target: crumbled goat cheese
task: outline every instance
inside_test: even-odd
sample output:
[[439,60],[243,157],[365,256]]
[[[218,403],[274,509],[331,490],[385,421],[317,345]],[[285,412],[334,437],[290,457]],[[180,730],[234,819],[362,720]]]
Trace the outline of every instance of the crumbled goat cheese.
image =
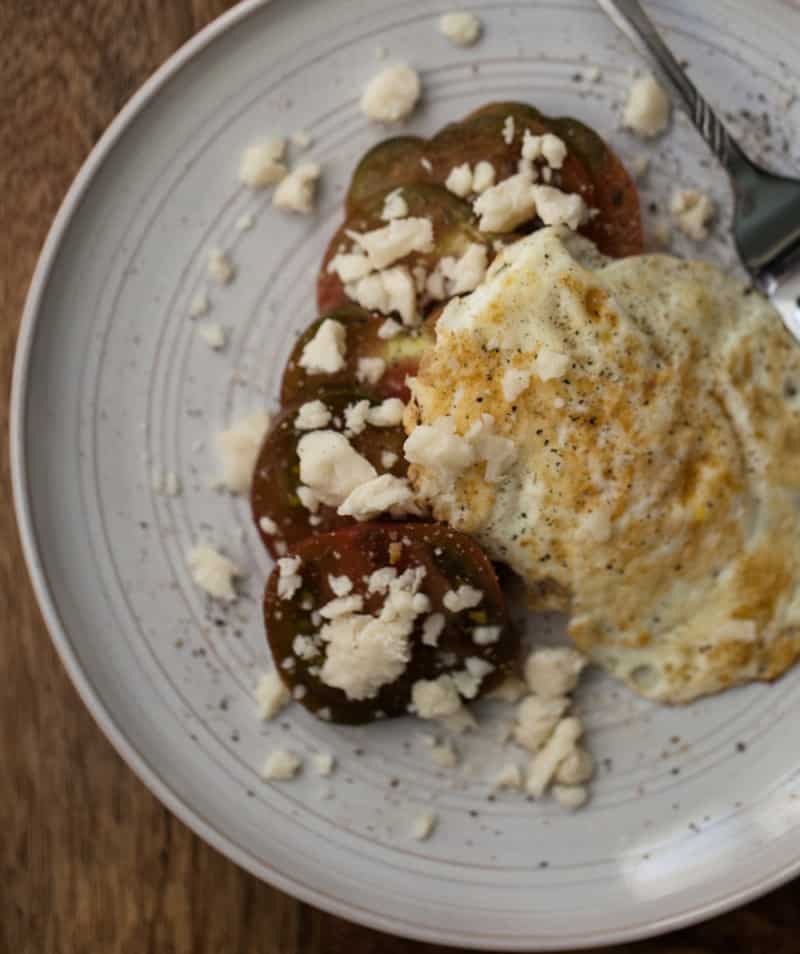
[[542,136],[541,149],[541,155],[547,163],[552,169],[561,169],[567,154],[567,148],[562,139],[551,133],[546,133]]
[[235,270],[226,254],[220,249],[215,247],[209,250],[207,270],[209,277],[213,279],[218,285],[226,285],[231,282],[235,274]]
[[361,383],[375,385],[383,377],[386,367],[385,361],[380,358],[373,358],[365,357],[359,359],[356,374],[357,380]]
[[463,707],[456,685],[451,676],[443,675],[434,680],[417,680],[412,687],[412,703],[417,716],[423,719],[439,719],[455,715]]
[[259,709],[260,717],[265,720],[272,720],[290,701],[290,693],[276,672],[272,671],[264,674],[261,678],[255,690],[255,696]]
[[500,232],[511,231],[534,216],[536,209],[536,203],[532,187],[532,176],[528,173],[518,173],[487,189],[475,200],[473,207],[475,212],[479,217],[479,228],[486,232]]
[[345,291],[348,297],[367,310],[376,311],[386,315],[397,311],[405,325],[414,325],[418,322],[415,282],[408,268],[404,266],[396,266],[392,268],[372,273],[357,281],[345,285]]
[[481,160],[476,165],[473,172],[472,181],[472,190],[476,193],[481,194],[495,184],[496,176],[496,171],[493,165],[489,162],[485,160]]
[[340,372],[345,366],[346,350],[347,346],[346,329],[342,323],[333,319],[325,319],[320,326],[314,336],[304,347],[298,364],[309,374],[330,374]]
[[348,576],[344,575],[339,576],[329,575],[328,580],[331,589],[336,597],[342,597],[346,596],[352,592],[353,586],[352,580]]
[[304,162],[297,166],[281,180],[273,195],[273,205],[285,210],[302,214],[309,214],[313,209],[317,183],[321,174],[320,165],[314,162]]
[[555,777],[556,782],[570,786],[583,784],[591,779],[594,767],[591,754],[585,749],[579,746],[574,749],[560,765]]
[[196,326],[196,334],[213,350],[220,350],[226,345],[226,334],[224,329],[220,323],[212,322]]
[[295,418],[294,425],[296,429],[305,431],[326,428],[330,422],[331,418],[331,413],[328,407],[320,400],[312,400],[301,405]]
[[363,597],[357,594],[353,594],[345,596],[337,597],[330,601],[319,609],[320,616],[325,619],[332,620],[338,619],[359,612],[363,609]]
[[312,759],[315,769],[320,776],[328,777],[333,773],[336,764],[336,760],[332,753],[326,752],[318,752],[313,755]]
[[349,405],[345,409],[344,415],[347,437],[357,435],[363,432],[367,425],[367,416],[370,408],[370,404],[368,400],[362,400]]
[[297,489],[297,495],[302,505],[313,514],[317,513],[321,501],[310,487],[301,485]]
[[327,271],[338,275],[343,283],[349,283],[357,281],[366,276],[373,270],[369,259],[365,253],[360,251],[338,253],[328,262]]
[[383,209],[381,215],[382,220],[387,221],[407,217],[409,211],[407,202],[403,195],[403,188],[398,188],[389,193],[385,196]]
[[521,746],[531,752],[538,752],[551,736],[553,731],[568,709],[569,700],[565,698],[540,699],[536,696],[527,696],[520,704],[517,710],[517,721],[514,728],[514,739]]
[[259,527],[264,533],[272,535],[277,535],[279,531],[278,526],[275,521],[267,516],[263,516],[258,520]]
[[358,486],[377,476],[377,472],[369,462],[352,447],[344,435],[329,429],[305,433],[298,443],[297,449],[300,465],[300,478],[302,483],[309,487],[318,500],[330,506],[340,506]]
[[385,450],[381,452],[381,466],[386,470],[393,468],[399,458],[397,454],[390,451]]
[[279,573],[277,583],[277,594],[280,599],[288,600],[293,598],[294,594],[302,587],[302,577],[299,572],[301,564],[301,557],[282,557],[277,562],[277,566]]
[[261,143],[257,143],[247,147],[242,155],[239,168],[239,178],[242,183],[252,189],[258,189],[278,183],[287,174],[287,168],[282,161],[285,151],[285,140],[275,138]]
[[483,414],[479,420],[472,424],[465,437],[475,449],[479,459],[485,461],[485,480],[490,483],[496,483],[515,461],[517,454],[517,447],[512,440],[494,434],[495,420],[491,414]]
[[523,786],[523,776],[520,767],[514,763],[507,763],[497,772],[492,781],[492,788],[495,790],[510,790],[521,791]]
[[293,779],[298,773],[302,765],[302,760],[293,752],[283,749],[277,749],[270,753],[263,766],[261,774],[265,780],[280,781]]
[[441,16],[439,23],[440,32],[451,42],[458,46],[466,47],[474,45],[479,39],[481,31],[481,21],[472,13],[464,11],[451,11]]
[[482,601],[484,595],[482,591],[466,584],[462,584],[455,590],[446,591],[443,601],[445,608],[452,612],[458,612],[477,607]]
[[234,601],[237,597],[233,583],[234,579],[243,575],[239,567],[232,561],[208,544],[202,543],[191,548],[187,554],[187,561],[191,571],[193,581],[211,597],[217,599],[228,602]]
[[414,821],[411,831],[411,837],[419,842],[428,839],[435,830],[438,820],[437,816],[433,813],[429,812],[423,812],[418,815]]
[[580,675],[587,663],[586,658],[574,649],[565,647],[545,648],[534,650],[526,661],[524,669],[525,679],[531,691],[542,699],[550,699],[562,697],[573,691],[577,685]]
[[505,118],[502,133],[503,139],[506,145],[510,145],[513,141],[515,132],[515,123],[513,115],[510,115]]
[[445,626],[446,620],[444,615],[440,613],[435,613],[425,619],[423,624],[422,635],[422,641],[424,645],[437,646],[439,638]]
[[503,397],[508,403],[512,403],[521,394],[526,390],[529,384],[532,371],[525,369],[508,368],[503,375],[502,385]]
[[399,63],[387,67],[374,76],[367,85],[362,95],[360,105],[363,112],[369,119],[384,123],[396,122],[408,116],[413,110],[420,96],[421,88],[419,74],[405,63]]
[[294,639],[292,643],[292,652],[299,658],[307,661],[315,657],[318,653],[318,648],[314,639],[310,636],[299,634]]
[[433,425],[419,425],[404,442],[404,455],[410,463],[419,465],[434,472],[439,484],[446,489],[466,469],[476,462],[476,451],[466,439],[455,433],[455,420],[448,415],[443,415],[434,421]]
[[564,808],[570,810],[576,810],[584,806],[588,800],[589,795],[588,790],[585,786],[579,785],[569,785],[555,784],[552,788],[552,794],[559,805]]
[[478,626],[473,631],[473,642],[477,645],[484,646],[496,643],[499,639],[501,631],[501,626]]
[[378,330],[378,337],[384,340],[389,340],[397,336],[402,330],[402,325],[394,319],[388,317],[382,324]]
[[574,193],[566,193],[554,187],[545,185],[532,185],[531,191],[536,213],[546,226],[566,225],[571,229],[576,231],[585,220],[587,213],[585,201],[581,195]]
[[189,314],[191,318],[197,318],[203,316],[209,311],[210,305],[207,293],[203,290],[194,295],[190,303]]
[[487,249],[484,245],[472,242],[458,259],[448,256],[441,258],[438,264],[446,281],[446,297],[465,294],[474,290],[483,280],[486,274],[488,263]]
[[405,408],[405,404],[398,398],[387,398],[379,405],[369,408],[366,418],[369,425],[380,427],[391,427],[401,425]]
[[569,357],[565,354],[545,348],[542,348],[536,356],[534,373],[543,381],[547,381],[553,379],[562,377],[569,366]]
[[218,433],[215,442],[222,468],[219,484],[232,493],[237,494],[247,493],[250,487],[258,455],[263,441],[270,426],[270,415],[264,411],[256,411],[240,420],[231,427]]
[[477,657],[469,657],[466,661],[464,670],[453,673],[452,678],[460,695],[471,700],[477,696],[484,677],[490,673],[495,668],[492,664]]
[[583,728],[580,720],[574,717],[567,717],[559,722],[547,742],[530,763],[526,780],[526,793],[535,798],[541,797],[547,789],[562,762],[571,754],[582,734]]
[[306,129],[301,129],[291,134],[290,138],[293,145],[298,149],[302,150],[308,148],[311,144],[313,140],[311,135]]
[[543,136],[533,134],[530,130],[526,129],[523,135],[523,140],[521,150],[521,155],[524,160],[534,161],[542,157],[542,148]]
[[695,190],[677,190],[671,199],[670,210],[674,221],[683,233],[693,240],[699,242],[707,239],[709,232],[709,226],[715,214],[715,207],[713,201],[706,195]]
[[623,114],[623,124],[642,138],[651,138],[656,136],[667,128],[670,114],[670,101],[668,95],[651,74],[646,74],[635,79],[631,86]]
[[438,766],[444,768],[454,768],[458,763],[459,759],[458,754],[451,742],[447,741],[431,746],[429,753],[431,761]]
[[395,516],[418,512],[414,499],[414,494],[407,480],[388,474],[381,474],[356,487],[339,507],[337,513],[342,516],[352,516],[359,520],[368,520],[385,512]]
[[248,231],[253,228],[256,220],[252,214],[247,213],[237,218],[235,225],[237,231],[243,232]]
[[348,232],[349,237],[365,251],[374,269],[383,269],[409,254],[416,252],[428,253],[433,249],[433,227],[430,219],[418,217],[392,219],[387,225],[365,233]]
[[463,198],[470,194],[473,190],[473,173],[468,163],[464,163],[451,169],[445,181],[446,188],[454,194]]

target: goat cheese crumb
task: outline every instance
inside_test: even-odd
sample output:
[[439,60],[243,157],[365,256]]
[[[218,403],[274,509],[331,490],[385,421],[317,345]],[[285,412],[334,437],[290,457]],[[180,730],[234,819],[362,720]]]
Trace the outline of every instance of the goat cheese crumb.
[[405,408],[405,404],[398,398],[387,398],[380,404],[370,408],[369,409],[366,417],[368,424],[378,427],[391,427],[401,425]]
[[367,416],[370,408],[370,404],[368,400],[362,400],[346,406],[344,414],[345,424],[345,430],[348,437],[357,435],[363,432],[367,425]]
[[445,626],[446,621],[444,615],[440,613],[435,613],[426,618],[423,624],[422,635],[422,641],[424,645],[437,646],[439,638]]
[[238,598],[233,584],[234,579],[243,575],[239,567],[233,562],[207,543],[201,543],[191,548],[187,554],[187,561],[190,568],[193,581],[211,597],[226,602],[232,602]]
[[438,264],[446,281],[446,297],[465,294],[474,290],[485,277],[488,265],[487,249],[484,245],[477,243],[471,243],[458,259],[448,256],[443,257]]
[[294,425],[296,429],[306,431],[326,428],[330,422],[331,418],[331,413],[328,407],[320,400],[312,400],[301,405],[295,418]]
[[510,115],[505,118],[502,133],[503,139],[506,145],[510,145],[513,141],[515,133],[515,123],[513,115]]
[[254,144],[246,148],[242,155],[239,168],[239,179],[246,186],[253,189],[260,189],[277,183],[287,174],[287,168],[282,161],[285,151],[285,140],[275,138],[264,142]]
[[211,322],[196,326],[196,334],[213,350],[220,350],[226,345],[226,333],[221,324],[215,322]]
[[388,317],[382,324],[378,330],[378,337],[384,340],[389,340],[397,336],[402,330],[402,325],[394,319]]
[[451,676],[443,675],[434,680],[417,680],[412,687],[412,701],[417,717],[424,719],[439,719],[455,715],[462,709],[462,703],[456,685]]
[[484,595],[482,591],[466,584],[462,584],[455,590],[449,590],[445,595],[443,601],[445,608],[453,612],[458,612],[476,607],[481,603]]
[[678,190],[673,195],[670,205],[670,210],[673,220],[683,233],[693,240],[699,242],[708,238],[709,232],[709,226],[715,214],[715,207],[713,201],[706,195],[695,190]]
[[383,209],[381,215],[382,220],[387,221],[407,217],[409,211],[407,202],[403,195],[403,188],[398,188],[389,193],[385,196]]
[[393,123],[405,118],[412,112],[420,96],[421,88],[419,74],[412,68],[403,62],[385,67],[370,80],[363,92],[360,103],[363,113],[371,120],[384,123]]
[[207,269],[209,277],[221,286],[229,284],[233,279],[235,275],[235,270],[226,254],[219,248],[215,247],[209,250]]
[[473,207],[475,212],[479,217],[479,228],[486,232],[500,232],[511,231],[519,225],[532,218],[536,210],[536,202],[532,187],[531,174],[522,172],[515,174],[488,188],[475,200]]
[[445,185],[448,190],[459,197],[465,197],[473,191],[473,173],[468,163],[464,163],[451,169],[445,181]]
[[489,162],[485,160],[481,160],[475,166],[472,177],[472,190],[476,193],[481,194],[495,184],[496,175],[496,171],[493,165]]
[[259,527],[264,533],[272,535],[277,535],[279,531],[277,523],[267,516],[263,516],[258,520]]
[[242,232],[248,231],[253,228],[256,220],[252,214],[247,213],[237,218],[235,225],[237,231]]
[[247,493],[250,487],[259,451],[270,425],[270,415],[264,411],[257,411],[240,420],[230,428],[216,434],[216,447],[222,466],[222,473],[218,483],[233,494]]
[[373,268],[378,270],[386,268],[405,256],[414,252],[428,253],[433,249],[433,228],[430,218],[410,217],[390,220],[387,225],[364,233],[349,231],[348,236],[365,251]]
[[551,169],[561,169],[567,154],[567,147],[563,140],[557,136],[551,133],[546,133],[542,136],[541,149],[541,154]]
[[336,764],[336,760],[332,753],[328,752],[318,752],[313,755],[312,759],[315,769],[320,776],[325,777],[329,777],[334,771]]
[[380,358],[373,358],[365,357],[359,359],[356,374],[357,380],[361,383],[375,385],[382,378],[385,371],[386,365],[384,360]]
[[314,162],[304,162],[297,166],[281,180],[273,195],[273,205],[285,210],[302,214],[309,214],[313,209],[317,183],[321,174],[320,165]]
[[521,791],[523,786],[523,776],[520,767],[514,763],[507,763],[496,774],[492,782],[492,788],[495,790],[510,790]]
[[408,268],[403,265],[372,273],[357,282],[346,284],[345,291],[348,297],[367,310],[379,311],[383,314],[398,313],[405,324],[410,326],[417,323],[416,296],[415,282]]
[[264,674],[261,678],[255,690],[255,696],[259,709],[260,717],[265,720],[272,720],[289,702],[291,697],[288,690],[276,672],[272,671]]
[[324,619],[333,620],[341,618],[359,612],[363,609],[363,597],[357,594],[352,594],[335,598],[320,608],[319,613]]
[[429,838],[435,830],[438,820],[437,816],[433,813],[429,812],[423,812],[418,815],[414,821],[411,831],[411,836],[414,840],[423,841]]
[[576,193],[566,193],[555,187],[544,185],[535,185],[530,188],[537,215],[546,226],[566,225],[573,230],[577,230],[586,219],[587,211],[585,202],[582,196]]
[[582,785],[569,785],[555,784],[552,788],[552,793],[557,803],[564,808],[573,811],[577,810],[584,806],[588,800],[589,794],[588,789]]
[[478,17],[467,11],[451,11],[441,16],[439,23],[440,32],[452,43],[458,46],[465,47],[474,45],[480,37],[481,31],[481,22]]
[[277,561],[277,565],[279,572],[277,583],[277,594],[280,599],[288,600],[293,598],[294,594],[302,587],[302,577],[299,572],[300,567],[302,562],[300,557],[282,557]]
[[270,753],[265,762],[261,774],[263,779],[273,781],[283,781],[293,779],[298,773],[302,765],[302,760],[293,752],[283,749],[277,749]]
[[459,758],[458,753],[450,741],[446,741],[430,746],[428,754],[432,762],[438,766],[444,768],[453,768],[458,764]]
[[582,734],[583,728],[580,720],[574,717],[567,717],[559,722],[547,742],[530,763],[526,780],[526,793],[535,798],[541,797],[547,789],[561,764],[571,753]]
[[327,271],[337,273],[343,283],[355,282],[368,275],[373,268],[366,254],[358,250],[349,252],[341,252],[332,257],[327,266]]
[[635,79],[630,88],[623,114],[623,124],[636,134],[644,138],[652,138],[663,132],[667,127],[669,120],[671,103],[667,94],[652,74],[648,73]]
[[542,699],[551,699],[565,696],[574,690],[587,661],[582,654],[571,648],[561,647],[557,648],[544,648],[533,651],[526,661],[524,669],[525,679],[532,692]]
[[367,459],[358,453],[341,433],[329,430],[316,430],[303,435],[296,446],[300,464],[300,479],[313,493],[316,499],[327,505],[339,507],[356,488],[377,476],[377,472]]
[[531,752],[538,752],[547,741],[569,706],[569,700],[565,698],[557,698],[541,699],[536,696],[527,696],[517,708],[517,719],[513,733],[515,741],[521,746]]
[[474,463],[476,459],[475,449],[465,438],[455,433],[455,421],[450,415],[443,415],[435,420],[432,425],[419,425],[404,442],[404,454],[408,461],[435,472],[438,482],[444,487],[448,487],[463,471]]
[[345,365],[347,342],[345,326],[340,322],[333,319],[325,319],[320,326],[314,336],[304,347],[299,362],[300,366],[305,369],[308,374],[332,374],[341,371]]
[[583,784],[591,779],[594,768],[592,756],[586,749],[576,746],[559,767],[555,776],[556,782],[569,786]]
[[339,507],[337,513],[342,516],[352,516],[359,520],[368,520],[382,513],[389,513],[394,516],[418,512],[414,502],[414,494],[407,480],[388,474],[382,474],[371,479],[355,488]]
[[198,318],[208,313],[210,305],[207,293],[203,290],[195,294],[190,303],[189,314],[191,318]]
[[478,626],[473,631],[473,642],[477,645],[484,646],[496,643],[499,639],[501,631],[501,627],[497,626]]

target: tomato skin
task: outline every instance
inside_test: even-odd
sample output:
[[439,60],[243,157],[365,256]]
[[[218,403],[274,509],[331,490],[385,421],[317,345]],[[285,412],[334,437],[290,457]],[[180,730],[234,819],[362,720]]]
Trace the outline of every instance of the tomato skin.
[[[432,329],[424,325],[414,329],[404,329],[391,339],[382,339],[378,333],[386,318],[379,313],[370,312],[350,303],[325,314],[310,325],[298,339],[284,369],[280,397],[282,405],[323,398],[325,394],[352,391],[375,400],[396,397],[406,402],[410,399],[410,392],[406,383],[407,378],[416,374],[421,356],[433,342]],[[309,374],[300,366],[300,359],[305,346],[325,319],[335,320],[344,325],[346,332],[345,367],[335,374]],[[363,357],[376,357],[385,360],[386,370],[375,384],[358,379],[358,362]]]
[[[501,682],[516,666],[519,648],[492,564],[474,540],[442,524],[396,524],[366,523],[305,540],[290,551],[301,559],[302,588],[290,601],[277,596],[278,570],[273,571],[265,590],[264,615],[269,643],[277,669],[286,685],[293,691],[303,685],[301,703],[313,713],[324,709],[332,722],[355,724],[407,714],[413,685],[418,679],[433,679],[445,673],[464,669],[464,660],[473,656],[491,663],[493,671],[482,680],[481,695]],[[443,612],[447,621],[436,648],[422,643],[422,617],[417,620],[411,637],[412,651],[408,666],[396,682],[379,689],[374,699],[350,700],[342,690],[324,684],[313,670],[321,665],[322,657],[305,660],[292,651],[295,635],[314,633],[313,611],[334,597],[328,577],[346,575],[354,582],[353,592],[365,597],[364,613],[377,614],[383,597],[367,593],[364,578],[376,569],[392,565],[399,571],[422,564],[427,570],[422,589],[431,599],[431,612]],[[481,590],[484,598],[476,609],[455,614],[443,608],[444,593],[465,583]],[[476,625],[496,625],[502,628],[499,641],[488,646],[477,646],[471,636]],[[392,561],[392,548],[399,548]]]
[[347,216],[351,217],[371,202],[377,196],[398,187],[430,182],[430,176],[420,161],[423,157],[427,140],[417,137],[404,136],[387,139],[370,149],[359,162],[353,174],[345,202]]
[[[354,524],[354,518],[337,515],[336,508],[321,504],[315,516],[302,504],[297,491],[301,483],[297,445],[304,432],[298,432],[293,424],[302,401],[287,405],[273,423],[262,445],[255,467],[250,496],[252,516],[265,547],[274,558],[284,554],[286,546],[291,546],[310,536],[324,533]],[[351,445],[370,462],[379,474],[390,473],[398,477],[405,477],[407,466],[402,450],[406,435],[402,427],[379,427],[367,426],[363,432],[350,438]],[[342,430],[344,409],[350,404],[366,398],[364,394],[340,392],[321,396],[333,415],[330,429]],[[397,459],[390,469],[382,465],[383,450],[394,453]],[[260,522],[263,517],[278,527],[278,534],[265,531]]]

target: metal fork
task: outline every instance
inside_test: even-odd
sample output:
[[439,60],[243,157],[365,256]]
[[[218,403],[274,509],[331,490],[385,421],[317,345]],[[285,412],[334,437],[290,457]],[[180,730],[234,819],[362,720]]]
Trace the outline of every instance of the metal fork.
[[735,198],[733,229],[735,244],[740,258],[756,285],[770,297],[790,332],[800,342],[800,182],[773,174],[751,161],[698,91],[664,42],[637,0],[597,0],[598,4],[650,61],[658,78],[674,95],[717,158],[728,172]]

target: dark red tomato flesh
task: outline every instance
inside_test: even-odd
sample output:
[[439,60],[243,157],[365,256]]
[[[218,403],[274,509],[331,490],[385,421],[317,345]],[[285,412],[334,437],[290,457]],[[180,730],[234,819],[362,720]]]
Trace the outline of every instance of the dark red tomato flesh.
[[[333,392],[352,391],[377,400],[395,396],[406,402],[411,398],[405,379],[416,374],[421,356],[433,342],[433,330],[425,325],[411,329],[405,328],[392,338],[381,338],[379,332],[385,321],[385,316],[369,312],[351,303],[328,313],[313,323],[299,338],[285,367],[281,387],[281,403],[285,405],[295,402],[312,400]],[[299,364],[303,350],[325,319],[337,320],[346,330],[345,364],[341,371],[330,374],[310,374]],[[358,369],[361,358],[379,358],[385,362],[385,371],[375,383],[359,379]]]
[[[301,484],[299,459],[297,450],[299,442],[308,431],[298,431],[294,425],[302,401],[286,406],[275,420],[261,448],[256,464],[251,490],[251,505],[252,515],[266,548],[274,556],[279,556],[290,546],[314,534],[320,534],[354,524],[354,518],[337,515],[336,508],[321,504],[315,514],[308,510],[297,493]],[[361,433],[349,437],[352,447],[369,461],[379,474],[390,473],[398,477],[404,477],[407,467],[402,450],[406,435],[402,427],[377,427],[369,425]],[[345,432],[345,408],[367,398],[364,394],[348,392],[321,396],[332,417],[327,429]],[[390,467],[383,466],[384,452],[394,454],[396,459]]]
[[[486,244],[491,257],[491,238],[479,230],[470,204],[448,192],[443,186],[421,184],[404,188],[402,193],[407,203],[409,217],[425,217],[432,222],[434,245],[431,252],[410,254],[397,263],[412,267],[422,265],[429,271],[445,256],[459,257],[471,243]],[[338,275],[328,271],[328,263],[343,248],[349,249],[353,243],[346,232],[366,232],[386,226],[386,222],[381,218],[385,197],[390,189],[375,196],[342,225],[329,244],[324,257],[318,281],[317,295],[320,312],[332,302],[349,301]]]
[[[494,687],[513,671],[519,647],[492,564],[475,541],[442,524],[391,524],[369,523],[305,540],[290,551],[301,560],[298,572],[303,583],[290,599],[278,596],[279,571],[276,567],[267,583],[264,608],[267,637],[278,672],[297,700],[314,713],[335,722],[354,724],[408,713],[414,682],[464,671],[469,659],[487,664],[476,693],[480,696]],[[372,572],[391,566],[398,574],[422,566],[425,572],[419,590],[429,599],[429,608],[415,620],[409,638],[409,658],[405,668],[395,681],[373,689],[371,697],[351,698],[344,689],[324,683],[327,645],[318,610],[335,597],[329,578],[346,576],[352,583],[351,594],[362,598],[363,606],[356,612],[376,616],[380,611],[386,596],[369,590],[367,583]],[[483,593],[476,607],[453,612],[444,607],[444,594],[465,584]],[[432,613],[443,613],[445,623],[435,646],[423,643],[423,623]],[[476,627],[497,627],[496,642],[476,641]],[[309,637],[298,645],[297,636]]]

